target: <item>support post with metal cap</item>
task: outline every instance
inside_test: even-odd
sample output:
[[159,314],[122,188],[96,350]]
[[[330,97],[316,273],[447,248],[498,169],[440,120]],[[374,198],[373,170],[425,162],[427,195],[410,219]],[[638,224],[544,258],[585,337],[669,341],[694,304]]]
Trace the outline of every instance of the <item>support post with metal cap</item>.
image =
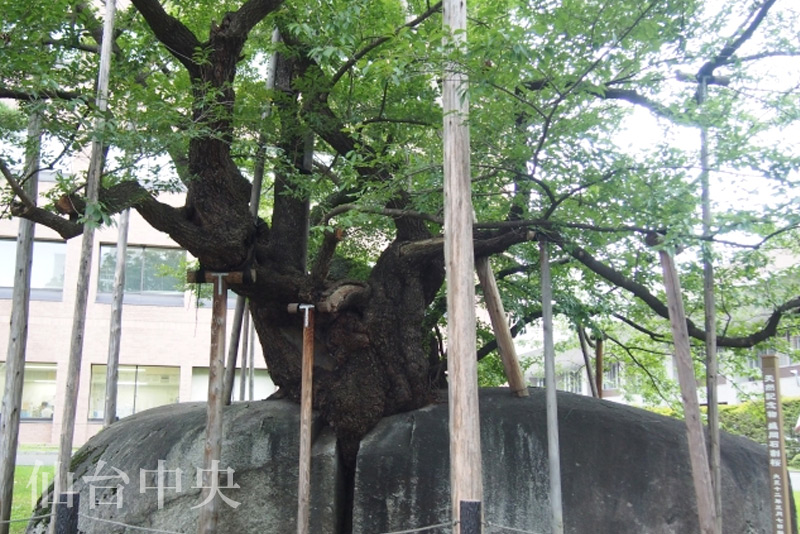
[[198,527],[199,534],[216,534],[219,515],[219,498],[214,489],[218,487],[219,463],[221,455],[223,432],[223,423],[222,419],[224,380],[225,332],[227,309],[227,297],[228,283],[242,283],[244,275],[240,272],[225,273],[221,272],[189,272],[186,279],[190,283],[213,283],[211,339],[206,430],[204,450],[204,466],[202,477],[202,497],[205,504],[201,509]]
[[291,313],[303,312],[304,316],[302,365],[301,376],[301,401],[298,497],[297,534],[309,534],[310,510],[310,482],[311,460],[311,447],[312,441],[311,428],[313,397],[314,330],[314,314],[315,306],[310,304],[290,304],[288,310]]

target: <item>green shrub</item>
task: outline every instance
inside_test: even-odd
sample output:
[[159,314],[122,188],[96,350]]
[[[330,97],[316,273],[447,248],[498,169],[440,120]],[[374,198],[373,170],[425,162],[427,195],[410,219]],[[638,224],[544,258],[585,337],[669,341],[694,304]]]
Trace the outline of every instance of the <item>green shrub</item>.
[[[762,444],[766,445],[766,422],[765,407],[763,401],[753,401],[731,406],[720,406],[720,425],[721,429],[734,434],[742,435]],[[800,468],[800,435],[795,434],[793,429],[800,413],[800,398],[783,399],[782,405],[783,413],[783,428],[785,440],[786,456],[790,466],[796,463],[796,467]]]
[[[723,405],[719,406],[720,429],[733,434],[744,436],[766,446],[766,418],[764,400],[744,402],[734,405]],[[800,414],[800,398],[790,398],[782,400],[783,420],[783,427],[787,462],[789,467],[800,469],[800,434],[795,434],[793,430]],[[665,415],[680,418],[680,414],[669,408],[648,408],[652,411]]]

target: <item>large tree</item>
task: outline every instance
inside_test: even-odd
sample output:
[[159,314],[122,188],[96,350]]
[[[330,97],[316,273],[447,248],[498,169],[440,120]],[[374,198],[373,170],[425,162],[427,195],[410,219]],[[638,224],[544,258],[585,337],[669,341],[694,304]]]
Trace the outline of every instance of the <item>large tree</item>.
[[[718,343],[724,347],[751,347],[796,324],[800,292],[796,266],[765,271],[768,259],[797,253],[798,199],[797,100],[800,75],[786,58],[797,55],[797,10],[788,2],[729,2],[714,13],[695,0],[601,2],[592,0],[524,2],[492,0],[470,2],[469,55],[444,49],[440,5],[416,0],[259,0],[212,2],[135,1],[119,15],[109,111],[101,131],[92,131],[92,91],[101,24],[91,3],[72,0],[2,2],[0,97],[15,99],[44,116],[52,153],[45,161],[56,168],[98,134],[110,143],[99,206],[85,205],[82,176],[61,179],[51,205],[38,207],[20,191],[10,143],[2,155],[8,212],[50,226],[67,239],[82,233],[82,219],[102,218],[130,207],[198,258],[203,269],[224,271],[256,269],[256,278],[232,289],[250,298],[254,322],[273,379],[286,397],[299,398],[301,319],[286,312],[289,302],[310,302],[318,306],[314,403],[352,454],[359,440],[381,417],[424,406],[444,383],[447,350],[438,325],[444,321],[440,80],[444,58],[461,65],[471,81],[476,256],[491,256],[517,330],[539,318],[536,235],[555,243],[554,278],[557,310],[579,328],[628,328],[629,334],[668,342],[667,312],[652,251],[643,244],[646,233],[664,233],[667,246],[685,246],[696,259],[700,241],[697,145],[685,142],[705,123],[713,139],[713,183],[729,192],[761,192],[742,201],[726,194],[713,225],[723,317]],[[266,168],[268,185],[257,224],[249,214],[250,179]],[[186,205],[175,208],[158,201],[159,190],[186,190]],[[699,277],[695,261],[683,265],[692,313],[692,279]],[[276,53],[275,89],[265,85],[267,58]],[[705,80],[709,92],[701,110],[697,105],[698,83]],[[704,330],[691,321],[689,334],[702,341]],[[767,311],[762,319],[744,316],[743,309]],[[280,30],[281,42],[272,43],[273,28]],[[478,358],[494,347],[488,338]]]

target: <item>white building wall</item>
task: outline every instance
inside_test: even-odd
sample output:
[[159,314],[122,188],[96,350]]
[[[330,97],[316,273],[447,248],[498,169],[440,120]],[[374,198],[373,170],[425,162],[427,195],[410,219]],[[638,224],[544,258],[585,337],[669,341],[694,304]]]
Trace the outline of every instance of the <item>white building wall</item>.
[[[185,293],[183,306],[177,307],[125,304],[123,308],[120,365],[157,366],[179,367],[180,372],[179,401],[192,400],[192,382],[193,368],[208,368],[209,361],[211,306],[196,307],[190,293]],[[67,242],[63,292],[61,301],[32,300],[30,307],[27,353],[27,363],[52,363],[57,364],[55,406],[52,421],[22,421],[20,433],[20,443],[58,443],[62,425],[63,399],[65,395],[73,312],[75,301],[81,240],[80,236]],[[96,230],[88,303],[75,432],[75,446],[80,445],[100,429],[102,424],[89,420],[89,389],[92,364],[105,364],[107,360],[110,322],[110,304],[97,302],[97,284],[99,264],[99,245],[117,243],[117,227]],[[168,236],[151,228],[137,213],[132,212],[128,242],[130,246],[140,245],[178,247]],[[266,368],[260,345],[255,343],[255,366],[261,377],[256,391],[265,396],[274,391],[274,386],[264,378]],[[0,220],[0,238],[17,238],[17,220]],[[0,298],[0,321],[7,326],[10,322],[11,298]],[[36,239],[61,240],[57,233],[44,227],[36,226]],[[0,362],[5,360],[9,329],[0,327]],[[229,309],[228,330],[232,322],[233,309]],[[171,202],[177,204],[182,199],[172,196]],[[0,365],[0,372],[5,372],[5,367]]]

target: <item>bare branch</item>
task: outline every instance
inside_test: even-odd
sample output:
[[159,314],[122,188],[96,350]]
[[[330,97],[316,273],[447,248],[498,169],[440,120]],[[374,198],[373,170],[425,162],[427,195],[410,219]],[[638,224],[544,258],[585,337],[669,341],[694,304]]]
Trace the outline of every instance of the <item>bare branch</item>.
[[670,403],[669,399],[663,394],[660,382],[650,371],[647,367],[638,360],[631,349],[620,341],[610,336],[606,333],[603,335],[621,348],[628,356],[635,365],[643,371],[648,378],[655,389],[658,396],[662,398],[665,402]]
[[730,39],[719,53],[715,57],[708,61],[698,70],[697,79],[699,80],[713,76],[714,70],[719,67],[729,62],[734,53],[748,40],[751,38],[755,31],[764,20],[769,10],[775,2],[775,0],[765,0],[758,9],[753,19],[746,29],[740,33],[737,37]]
[[[567,244],[560,235],[553,234],[547,236],[568,254],[578,260],[590,270],[613,284],[626,290],[645,303],[650,309],[663,318],[668,319],[669,315],[667,306],[644,286],[594,258],[588,251],[574,244]],[[778,326],[783,315],[800,310],[800,296],[788,301],[775,309],[766,322],[764,327],[747,336],[735,337],[719,336],[718,345],[722,347],[739,348],[748,348],[775,336]],[[705,340],[705,331],[694,324],[691,320],[687,319],[687,325],[690,337],[700,340]]]
[[370,213],[392,217],[411,217],[429,221],[441,225],[445,222],[439,217],[424,213],[401,209],[381,208],[373,208],[350,203],[340,205],[334,208],[323,217],[323,223],[328,224],[331,218],[349,211],[356,211],[364,213]]
[[331,87],[335,86],[338,81],[362,58],[371,51],[388,41],[399,33],[403,28],[413,28],[437,12],[441,11],[442,2],[440,1],[428,8],[424,13],[395,30],[391,36],[385,36],[377,38],[372,41],[364,48],[357,52],[338,69],[331,79]]

